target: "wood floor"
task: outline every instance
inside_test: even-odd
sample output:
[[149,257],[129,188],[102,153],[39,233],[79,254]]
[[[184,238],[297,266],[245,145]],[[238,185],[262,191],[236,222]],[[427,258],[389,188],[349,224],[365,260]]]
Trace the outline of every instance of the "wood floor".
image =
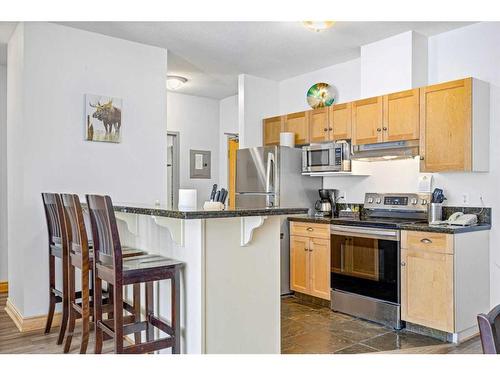
[[[59,354],[63,353],[63,345],[56,345],[59,327],[53,327],[50,333],[46,335],[41,331],[25,333],[20,332],[5,311],[5,307],[8,294],[0,293],[0,354],[29,354],[33,353],[42,354]],[[77,321],[71,349],[70,353],[79,353],[80,340],[79,340],[81,329],[80,331],[79,321]],[[109,353],[113,352],[112,341],[104,342],[103,353]],[[87,353],[93,353],[94,343],[92,332],[91,333]]]
[[[481,346],[478,338],[472,339],[460,345],[447,344],[438,342],[431,339],[416,337],[411,334],[395,334],[382,327],[345,316],[338,316],[326,307],[312,306],[292,300],[285,300],[282,306],[282,312],[284,316],[282,320],[282,348],[284,353],[325,353],[354,354],[375,352],[387,354],[456,354],[481,353]],[[54,327],[49,335],[44,335],[42,331],[26,333],[20,333],[15,325],[5,311],[7,294],[0,292],[0,354],[30,353],[57,354],[63,353],[63,347],[56,345],[58,327]],[[79,338],[80,330],[78,321],[72,344],[71,353],[78,353],[80,343]],[[104,343],[103,353],[113,353],[112,342],[108,341]],[[93,353],[93,336],[92,331],[87,353]],[[389,350],[395,347],[400,348],[396,350]]]

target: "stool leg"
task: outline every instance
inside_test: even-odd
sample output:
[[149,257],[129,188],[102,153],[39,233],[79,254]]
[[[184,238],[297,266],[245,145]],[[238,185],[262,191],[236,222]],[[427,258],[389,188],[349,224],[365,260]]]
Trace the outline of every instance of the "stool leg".
[[[99,354],[102,352],[103,340],[103,332],[99,325],[102,320],[102,282],[100,278],[96,276],[96,272],[94,271],[94,312],[95,334],[95,354]],[[108,286],[109,289],[109,283]]]
[[[141,284],[134,284],[133,287],[133,300],[134,316],[134,320],[136,323],[141,321],[140,301],[141,299]],[[135,333],[134,334],[134,340],[135,344],[140,344],[141,342],[141,332],[137,332]]]
[[113,302],[114,312],[114,341],[115,353],[119,354],[123,353],[123,343],[124,339],[123,332],[123,287],[120,280],[118,280],[117,285],[113,285],[114,299],[113,297],[114,303]]
[[82,265],[81,275],[82,293],[82,334],[80,350],[80,354],[85,354],[87,349],[89,337],[89,331],[90,309],[90,301],[89,270],[88,261],[86,262],[84,261]]
[[180,318],[180,271],[176,268],[174,277],[171,281],[171,314],[172,318],[171,321],[172,327],[174,331],[174,342],[172,348],[172,354],[180,354],[180,341],[181,337]]
[[68,277],[69,266],[68,255],[63,250],[62,261],[62,282],[63,288],[62,307],[62,317],[57,344],[57,345],[61,345],[63,342],[65,334],[68,321],[69,311],[69,300],[68,296],[69,292]]
[[146,303],[146,319],[148,322],[148,327],[146,333],[146,341],[149,342],[154,340],[154,329],[153,325],[149,322],[150,320],[150,316],[153,315],[154,304],[153,303],[153,282],[146,282],[145,284],[146,292],[146,297],[145,295]]
[[76,319],[76,311],[73,307],[73,303],[75,303],[75,268],[73,265],[69,265],[69,272],[68,277],[69,281],[68,290],[67,296],[65,296],[68,302],[69,316],[69,320],[68,331],[66,336],[66,340],[64,348],[64,353],[68,353],[70,351],[72,339],[74,332],[75,325]]
[[50,333],[51,328],[53,319],[56,302],[56,298],[52,291],[52,288],[55,288],[55,263],[54,256],[49,255],[49,307],[46,324],[44,333],[46,334]]

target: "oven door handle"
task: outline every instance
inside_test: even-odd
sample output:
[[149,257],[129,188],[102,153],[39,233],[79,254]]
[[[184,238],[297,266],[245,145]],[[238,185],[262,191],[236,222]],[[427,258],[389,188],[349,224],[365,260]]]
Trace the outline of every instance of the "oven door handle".
[[394,241],[399,241],[400,237],[400,233],[399,230],[393,230],[373,228],[364,228],[348,226],[335,225],[331,225],[330,229],[330,233],[333,235],[347,236],[369,238]]

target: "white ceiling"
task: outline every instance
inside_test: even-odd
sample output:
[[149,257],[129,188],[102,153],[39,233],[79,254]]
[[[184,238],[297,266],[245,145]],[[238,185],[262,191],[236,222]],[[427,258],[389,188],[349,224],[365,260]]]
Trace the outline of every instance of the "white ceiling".
[[[237,93],[237,74],[245,73],[275,80],[281,80],[355,58],[360,55],[360,46],[409,30],[414,30],[425,35],[430,36],[470,24],[470,22],[337,22],[331,29],[317,33],[308,30],[299,22],[63,22],[65,25],[137,42],[161,47],[169,49],[168,74],[185,76],[190,81],[177,92],[220,99]],[[0,44],[3,27],[0,21]]]

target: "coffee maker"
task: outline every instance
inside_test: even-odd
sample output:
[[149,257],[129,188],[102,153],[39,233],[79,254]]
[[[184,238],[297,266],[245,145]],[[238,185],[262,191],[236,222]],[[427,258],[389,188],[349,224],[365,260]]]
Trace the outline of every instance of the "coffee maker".
[[334,217],[336,213],[336,203],[337,189],[318,189],[320,199],[316,201],[315,206],[316,213],[314,214],[317,216],[330,216]]

